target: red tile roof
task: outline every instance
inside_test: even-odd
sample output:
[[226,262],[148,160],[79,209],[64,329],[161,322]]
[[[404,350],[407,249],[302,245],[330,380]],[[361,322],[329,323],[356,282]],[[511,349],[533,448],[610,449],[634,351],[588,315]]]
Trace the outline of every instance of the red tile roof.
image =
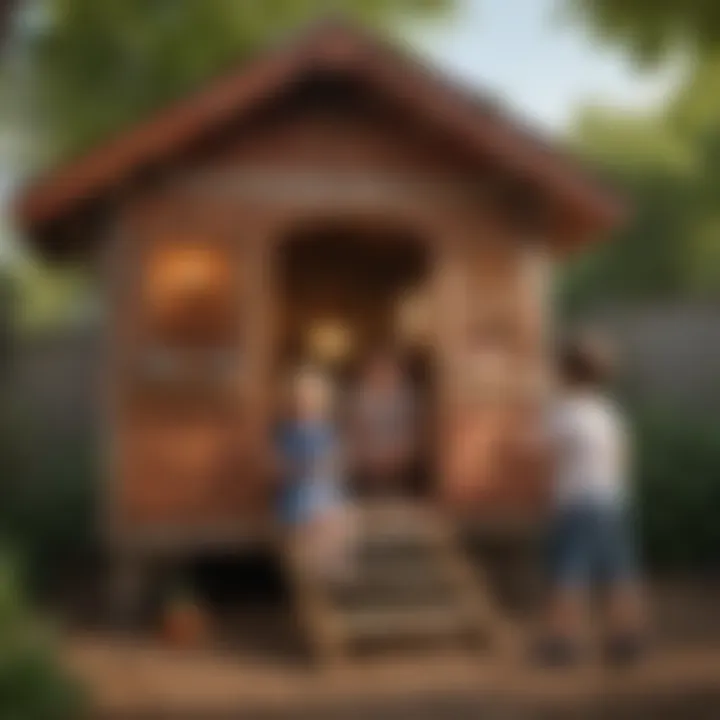
[[594,181],[570,159],[499,112],[496,105],[462,89],[447,78],[429,69],[422,62],[350,23],[332,21],[320,23],[295,39],[261,56],[191,96],[28,185],[16,200],[17,219],[31,234],[61,219],[117,186],[141,168],[161,163],[227,120],[247,113],[270,95],[311,72],[322,70],[360,78],[372,87],[392,95],[462,142],[469,154],[483,161],[491,160],[510,175],[538,186],[586,230],[603,230],[615,225],[624,212],[618,198]]

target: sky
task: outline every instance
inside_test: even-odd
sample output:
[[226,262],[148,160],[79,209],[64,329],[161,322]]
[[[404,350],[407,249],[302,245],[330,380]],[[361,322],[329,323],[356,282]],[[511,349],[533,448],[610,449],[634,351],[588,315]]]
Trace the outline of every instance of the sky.
[[578,108],[587,103],[642,109],[660,102],[677,80],[677,69],[666,68],[651,74],[640,74],[621,51],[599,46],[583,28],[560,16],[557,0],[458,0],[459,8],[452,18],[436,27],[410,28],[408,34],[421,50],[451,74],[470,84],[497,96],[520,115],[545,129],[559,133],[569,126]]

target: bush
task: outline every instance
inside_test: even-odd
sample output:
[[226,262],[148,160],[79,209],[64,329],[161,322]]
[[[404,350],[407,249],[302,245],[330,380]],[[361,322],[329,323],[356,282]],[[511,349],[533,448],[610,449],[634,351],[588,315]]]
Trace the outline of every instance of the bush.
[[6,460],[0,497],[0,529],[3,541],[20,554],[28,572],[28,579],[33,591],[46,592],[58,581],[57,577],[93,551],[97,543],[95,535],[95,493],[97,473],[97,455],[95,438],[91,433],[63,432],[62,428],[47,428],[41,423],[42,416],[33,409],[6,404],[0,428],[0,453]]
[[5,559],[0,559],[0,717],[9,720],[76,720],[83,716],[84,700],[80,687],[68,677],[59,666],[46,633],[28,611],[26,603],[20,590],[16,569]]
[[720,570],[720,424],[710,418],[694,418],[667,411],[661,412],[644,410],[635,414],[633,425],[636,462],[638,508],[642,542],[646,559],[652,567],[675,570]]
[[54,336],[21,337],[15,333],[7,362],[0,369],[0,456],[3,460],[2,479],[0,486],[0,542],[20,553],[27,571],[30,588],[33,592],[49,592],[67,572],[97,550],[95,497],[98,475],[98,427],[89,398],[93,393],[93,384],[79,371],[69,373],[68,368],[86,368],[94,346],[93,334],[64,332]]

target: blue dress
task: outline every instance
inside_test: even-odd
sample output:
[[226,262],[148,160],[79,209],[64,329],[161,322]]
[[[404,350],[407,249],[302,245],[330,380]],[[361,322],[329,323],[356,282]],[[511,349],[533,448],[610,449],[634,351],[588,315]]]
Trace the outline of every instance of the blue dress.
[[283,479],[279,500],[279,516],[284,523],[291,525],[308,523],[328,510],[341,504],[344,498],[340,485],[335,460],[339,449],[335,433],[329,424],[315,423],[289,422],[278,429],[276,443],[284,465],[288,468]]

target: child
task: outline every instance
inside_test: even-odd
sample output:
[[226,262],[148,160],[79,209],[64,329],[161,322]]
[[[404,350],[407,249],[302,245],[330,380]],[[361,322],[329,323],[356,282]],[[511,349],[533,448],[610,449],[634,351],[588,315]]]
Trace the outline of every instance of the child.
[[417,404],[408,380],[392,353],[377,352],[368,362],[353,395],[350,410],[350,421],[354,464],[364,490],[386,492],[401,488],[408,481],[417,445]]
[[607,650],[611,661],[633,660],[639,652],[642,620],[639,581],[629,515],[628,460],[627,434],[622,414],[606,393],[606,384],[610,378],[612,365],[608,351],[597,338],[588,336],[569,342],[561,351],[559,396],[550,415],[548,431],[553,465],[553,509],[551,525],[551,576],[553,592],[549,621],[550,638],[543,648],[544,660],[555,663],[566,663],[577,659],[580,625],[590,583],[603,579],[607,591],[609,622]]
[[308,369],[300,371],[291,381],[291,417],[278,429],[277,446],[282,482],[280,498],[280,516],[294,534],[293,541],[304,563],[310,571],[336,577],[347,572],[347,549],[349,522],[344,491],[341,482],[340,449],[332,418],[332,392],[328,378],[316,371]]

